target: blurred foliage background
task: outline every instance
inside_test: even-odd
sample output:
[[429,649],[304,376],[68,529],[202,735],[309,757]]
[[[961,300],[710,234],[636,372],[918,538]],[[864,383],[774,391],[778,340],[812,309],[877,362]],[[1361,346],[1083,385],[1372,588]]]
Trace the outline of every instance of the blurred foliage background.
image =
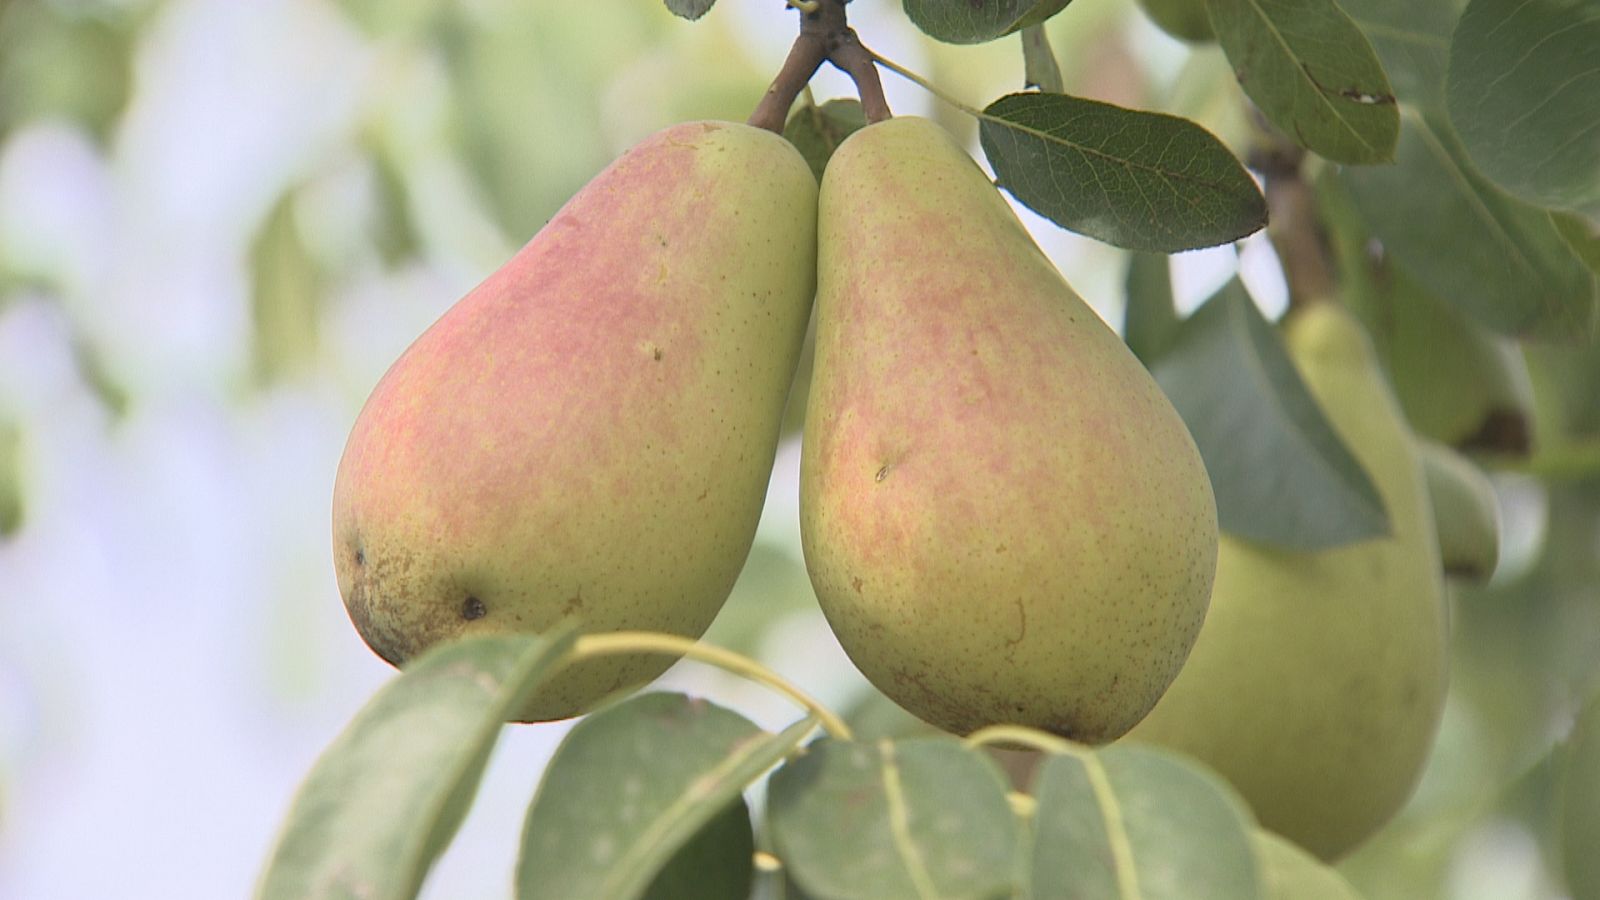
[[[795,32],[780,0],[727,0],[692,26],[647,0],[0,0],[0,897],[224,897],[248,891],[296,785],[317,754],[389,673],[349,627],[333,579],[327,520],[334,468],[349,424],[378,376],[418,332],[522,243],[587,179],[637,139],[676,120],[748,116]],[[1559,897],[1563,797],[1600,794],[1566,740],[1600,661],[1600,487],[1593,449],[1600,430],[1600,353],[1593,347],[1526,347],[1537,408],[1534,461],[1495,472],[1508,539],[1500,571],[1486,588],[1455,590],[1454,688],[1424,785],[1400,819],[1343,866],[1371,898],[1537,900]],[[802,570],[796,516],[797,443],[782,446],[765,517],[746,572],[709,639],[756,655],[873,731],[913,727],[871,694],[832,639]],[[1128,0],[1080,0],[1049,26],[1072,93],[1195,117],[1238,150],[1249,131],[1241,99],[1220,52],[1168,39]],[[431,897],[506,897],[521,814],[564,725],[510,729],[469,823],[430,879]],[[920,39],[891,0],[857,0],[851,17],[867,44],[975,104],[1023,86],[1016,40],[956,49]],[[1285,292],[1268,244],[1259,235],[1235,247],[1181,255],[1172,264],[1180,308],[1191,308],[1237,269],[1274,316]],[[1111,323],[1120,323],[1125,255],[1022,215],[1077,290]],[[680,665],[665,681],[716,698],[772,728],[794,715],[780,699],[711,671]],[[896,112],[934,115],[971,144],[975,125],[888,74],[889,99]],[[1568,855],[1600,854],[1600,823],[1564,832]],[[817,100],[852,94],[842,75],[825,71],[813,85]]]

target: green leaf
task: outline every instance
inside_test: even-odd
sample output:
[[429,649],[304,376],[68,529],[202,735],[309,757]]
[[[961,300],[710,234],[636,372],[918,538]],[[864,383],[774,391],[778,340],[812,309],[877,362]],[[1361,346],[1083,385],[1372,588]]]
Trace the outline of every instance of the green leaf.
[[1454,134],[1438,119],[1406,111],[1396,166],[1345,169],[1339,174],[1367,226],[1402,267],[1426,289],[1491,328],[1512,336],[1575,337],[1593,333],[1596,310],[1596,279],[1576,257],[1545,211],[1508,197],[1479,175],[1467,160]]
[[1296,371],[1276,331],[1266,322],[1237,279],[1209,299],[1183,326],[1174,346],[1157,364],[1153,373],[1190,429],[1213,482],[1220,527],[1231,534],[1262,543],[1305,551],[1324,549],[1388,533],[1387,515],[1373,483],[1333,430]]
[[290,191],[280,198],[268,215],[251,247],[253,338],[253,364],[257,380],[265,384],[292,372],[309,360],[317,346],[318,299],[322,291],[323,274],[296,220],[295,209],[296,192]]
[[133,18],[102,3],[87,11],[82,4],[28,3],[0,4],[0,135],[28,121],[64,118],[85,126],[102,142],[107,142],[130,97],[133,80],[133,56],[136,33]]
[[1575,900],[1593,900],[1600,897],[1600,855],[1594,851],[1600,844],[1600,697],[1591,699],[1569,738],[1564,763],[1561,802],[1563,806],[1561,848],[1568,888]]
[[748,900],[754,878],[754,834],[748,807],[742,795],[713,818],[676,852],[654,879],[644,894],[644,900]]
[[1033,896],[1041,898],[1136,898],[1154,900],[1260,900],[1262,893],[1251,841],[1249,820],[1241,802],[1218,778],[1181,756],[1139,745],[1115,745],[1099,751],[1049,755],[1037,773],[1033,793],[1037,801],[1032,869]]
[[1168,257],[1163,254],[1134,252],[1131,256],[1125,283],[1127,295],[1124,334],[1125,342],[1148,368],[1170,348],[1178,333],[1181,322],[1176,313]]
[[1460,18],[1451,46],[1446,95],[1450,118],[1470,158],[1484,175],[1515,196],[1534,205],[1600,215],[1600,5],[1591,0],[1472,0]]
[[797,148],[820,182],[828,160],[843,141],[866,124],[865,115],[860,101],[853,99],[832,99],[820,105],[807,104],[797,109],[790,117],[784,128],[784,136]]
[[641,896],[675,853],[741,795],[743,790],[795,748],[817,724],[810,716],[776,734],[765,733],[738,714],[713,704],[672,693],[642,694],[583,719],[565,739],[546,770],[526,819],[516,877],[519,900],[630,900]]
[[1012,896],[1018,825],[1006,798],[1007,785],[993,760],[947,736],[865,743],[821,739],[777,771],[769,782],[768,817],[775,852],[807,894],[838,900],[914,897],[983,898]]
[[920,0],[903,0],[904,11],[914,24],[926,34],[940,41],[956,44],[972,44],[990,41],[1025,27],[1043,22],[1066,7],[1071,0]]
[[20,528],[25,510],[23,484],[24,473],[21,430],[13,421],[0,421],[0,538],[10,537]]
[[1181,40],[1198,43],[1216,41],[1216,36],[1211,27],[1205,0],[1140,0],[1140,5],[1149,17],[1157,26],[1170,35]]
[[1401,102],[1432,110],[1443,109],[1444,84],[1451,36],[1458,18],[1458,0],[1408,0],[1402,3],[1391,0],[1339,0],[1340,5],[1370,40]]
[[1389,162],[1393,157],[1399,125],[1394,93],[1370,41],[1333,0],[1206,0],[1212,26],[1242,88],[1274,124],[1306,148],[1337,162],[1364,164]]
[[1600,221],[1592,221],[1574,214],[1554,211],[1550,214],[1554,227],[1573,251],[1593,273],[1600,274]]
[[715,5],[716,0],[664,0],[666,7],[674,14],[684,19],[693,20],[699,19]]
[[362,897],[372,900],[404,900],[415,897],[430,866],[448,844],[467,812],[501,727],[557,665],[574,640],[575,630],[564,626],[540,636],[523,635],[470,638],[436,647],[414,662],[375,695],[319,759],[299,791],[255,895],[262,900]]
[[1266,203],[1255,183],[1228,149],[1202,127],[1184,119],[1058,94],[1024,93],[1004,96],[988,106],[980,125],[981,143],[1001,185],[1025,205],[1063,227],[1115,245],[1140,250],[1171,252],[1228,243],[1260,229],[1266,222]]

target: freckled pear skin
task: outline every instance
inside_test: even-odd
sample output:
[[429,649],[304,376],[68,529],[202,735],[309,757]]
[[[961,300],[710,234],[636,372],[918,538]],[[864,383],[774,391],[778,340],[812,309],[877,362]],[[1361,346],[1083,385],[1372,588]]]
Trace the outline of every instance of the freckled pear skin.
[[1223,537],[1210,613],[1189,661],[1167,694],[1129,736],[1196,756],[1227,777],[1249,802],[1263,825],[1326,860],[1337,859],[1387,822],[1413,791],[1435,735],[1446,691],[1446,623],[1440,560],[1421,464],[1397,403],[1383,378],[1370,343],[1355,320],[1337,306],[1322,302],[1292,316],[1286,330],[1287,346],[1305,382],[1346,444],[1375,482],[1390,519],[1392,535],[1313,553],[1289,552]]
[[1176,411],[1125,345],[1066,284],[971,158],[929,120],[904,117],[869,126],[848,138],[828,164],[821,189],[816,359],[802,447],[801,522],[806,563],[823,610],[850,658],[881,691],[926,721],[960,734],[997,722],[1027,724],[1083,741],[1104,742],[1121,735],[1148,711],[1180,668],[1205,616],[1218,541],[1213,496],[1199,454]]
[[[572,615],[590,632],[642,629],[699,637],[721,608],[749,551],[765,496],[783,411],[814,294],[816,180],[796,150],[776,134],[740,124],[703,122],[674,126],[645,139],[590,182],[511,260],[451,308],[406,351],[381,380],[358,417],[339,466],[333,512],[336,571],[347,609],[362,638],[383,658],[399,666],[437,642],[469,634],[541,631]],[[674,661],[663,655],[585,660],[543,687],[517,718],[532,722],[576,715],[610,693],[651,680]]]

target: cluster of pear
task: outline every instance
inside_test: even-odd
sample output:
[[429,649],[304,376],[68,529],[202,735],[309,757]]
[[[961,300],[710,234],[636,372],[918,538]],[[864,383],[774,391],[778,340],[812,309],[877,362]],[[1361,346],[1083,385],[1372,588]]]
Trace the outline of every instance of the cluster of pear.
[[[1445,620],[1437,540],[1418,451],[1359,326],[1332,304],[1314,305],[1290,323],[1289,345],[1307,383],[1380,490],[1393,528],[1389,536],[1321,553],[1277,552],[1218,535],[1211,484],[1185,425],[1138,360],[1061,278],[973,159],[931,121],[904,117],[866,126],[838,147],[819,184],[796,150],[778,135],[745,125],[705,122],[673,126],[641,142],[587,185],[506,265],[456,304],[393,364],[359,415],[339,468],[334,501],[336,572],[349,613],[364,640],[396,666],[435,644],[465,634],[543,630],[570,616],[588,631],[647,630],[699,637],[726,600],[754,538],[804,333],[816,298],[816,356],[803,433],[800,502],[804,558],[823,612],[852,660],[880,690],[918,716],[955,733],[1012,722],[1097,744],[1130,735],[1192,753],[1229,777],[1268,827],[1327,859],[1342,853],[1388,819],[1413,788],[1443,705]],[[533,722],[575,715],[662,672],[672,659],[641,654],[582,660],[543,687],[517,717]]]

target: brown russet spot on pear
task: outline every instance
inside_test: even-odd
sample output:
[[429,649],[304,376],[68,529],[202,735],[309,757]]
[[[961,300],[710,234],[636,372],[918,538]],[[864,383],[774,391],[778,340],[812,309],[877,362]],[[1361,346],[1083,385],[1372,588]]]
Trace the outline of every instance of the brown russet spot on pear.
[[1128,737],[1192,754],[1226,776],[1248,801],[1263,825],[1324,859],[1336,859],[1367,838],[1392,817],[1414,790],[1435,735],[1446,692],[1446,615],[1439,550],[1417,447],[1360,324],[1333,303],[1319,303],[1292,314],[1285,331],[1291,358],[1334,428],[1375,483],[1389,517],[1391,534],[1317,552],[1291,552],[1223,536],[1210,612],[1189,661],[1166,695]]
[[801,522],[806,563],[823,610],[851,659],[887,695],[933,725],[963,733],[997,722],[1026,724],[1085,741],[1111,741],[1143,717],[1180,669],[1204,617],[1214,569],[1217,535],[1211,484],[1179,415],[1125,345],[1066,284],[980,169],[938,126],[925,119],[902,117],[865,127],[842,143],[824,173],[820,199],[816,357],[802,447]]
[[[337,577],[352,621],[379,656],[401,666],[434,644],[466,634],[545,630],[571,613],[587,631],[648,630],[698,637],[723,604],[752,544],[814,290],[816,181],[796,149],[775,134],[740,124],[705,122],[674,126],[644,140],[591,181],[514,257],[449,310],[403,354],[378,384],[355,423],[338,470],[333,514]],[[579,714],[614,690],[643,683],[672,664],[666,655],[634,655],[582,661],[542,687],[518,718],[539,721]]]

